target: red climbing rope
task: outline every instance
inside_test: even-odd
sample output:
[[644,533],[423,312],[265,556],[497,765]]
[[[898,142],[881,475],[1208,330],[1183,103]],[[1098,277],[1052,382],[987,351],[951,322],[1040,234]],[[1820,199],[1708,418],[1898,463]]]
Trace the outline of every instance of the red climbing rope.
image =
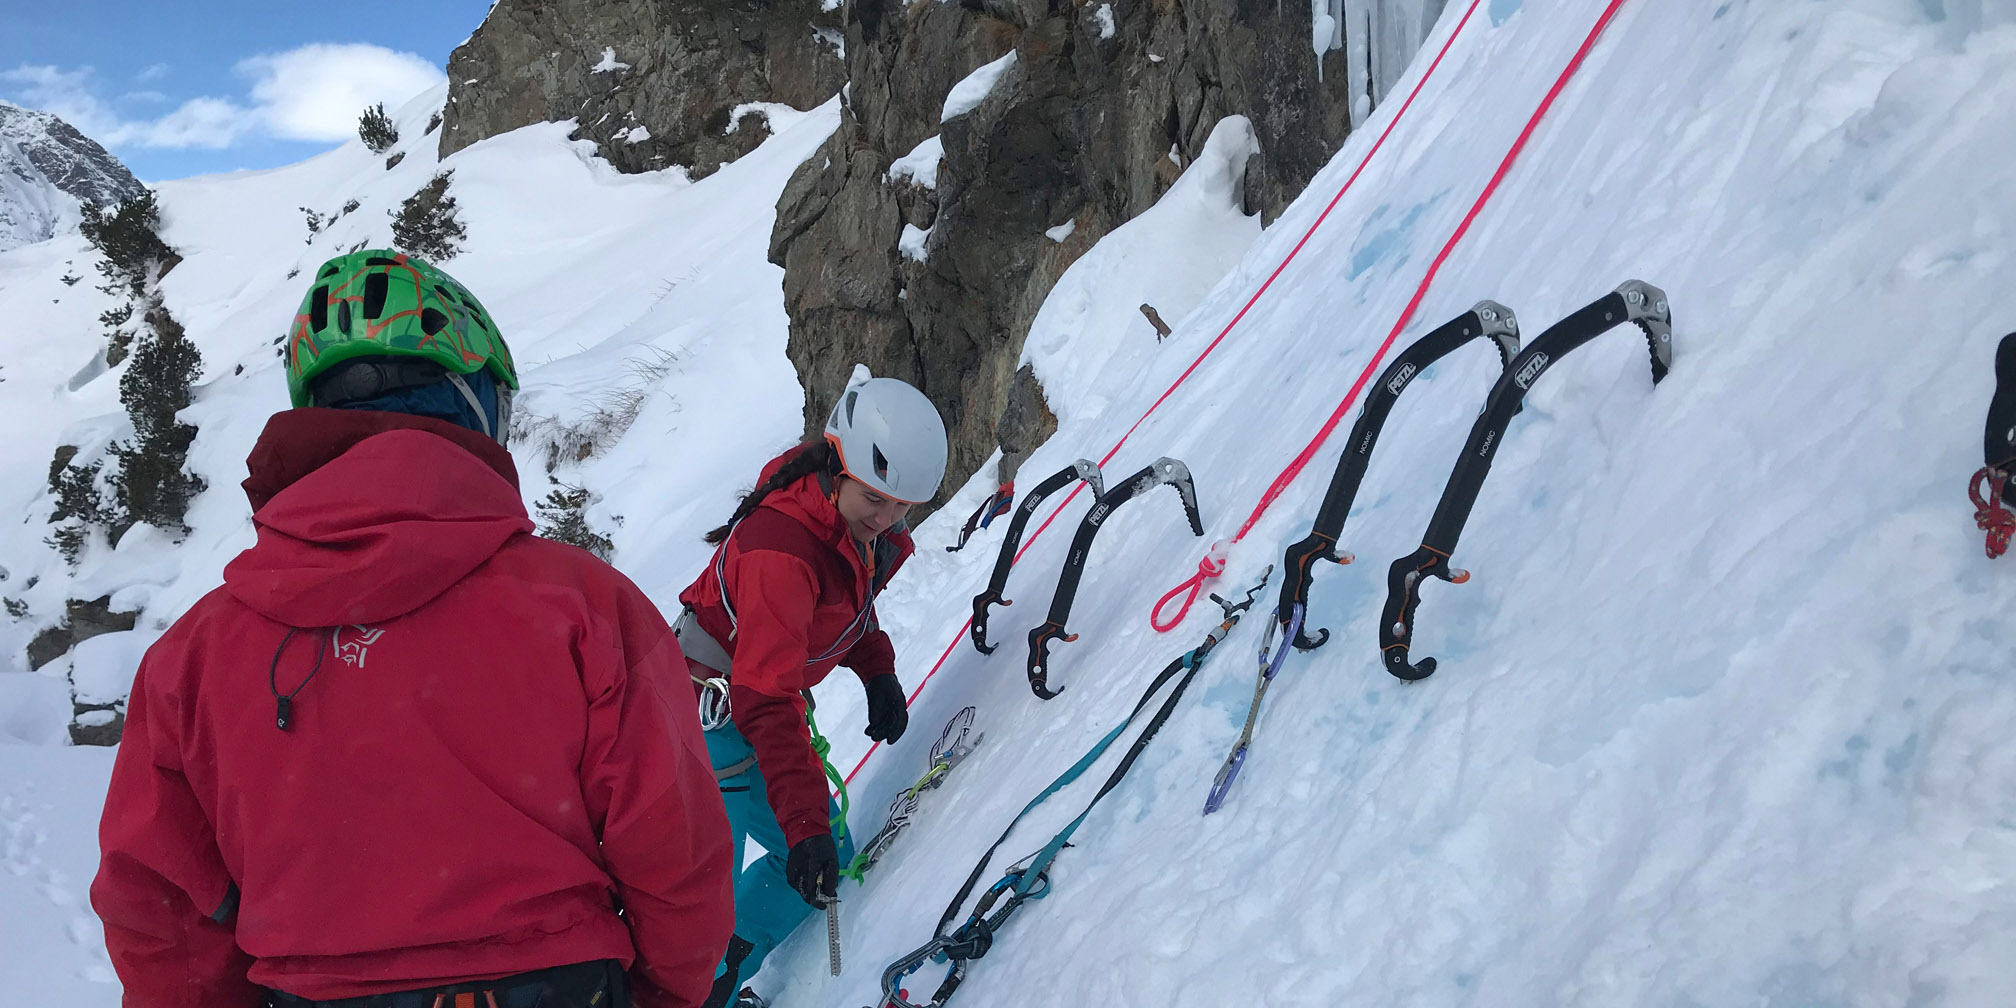
[[[1495,193],[1549,109],[1577,71],[1624,0],[1611,0],[1581,45],[1528,120],[1469,211],[1434,258],[1408,304],[1348,392],[1314,436],[1273,481],[1229,543],[1239,542],[1255,525],[1271,504],[1286,490],[1341,421],[1423,301],[1437,273]],[[1164,596],[1151,613],[1151,624],[1157,632],[1166,632],[1179,624],[1216,571],[1200,563],[1198,572]],[[1183,601],[1174,618],[1165,621],[1162,617],[1163,606],[1181,594]],[[1229,544],[1214,544],[1213,553],[1221,552]]]
[[[1978,528],[1986,532],[1985,552],[1989,559],[1998,558],[2008,550],[2012,536],[2016,534],[2016,516],[2002,504],[2003,491],[2010,474],[2000,469],[1984,467],[1976,472],[1970,482],[1969,494],[1976,508],[1975,517]],[[1986,493],[1982,489],[1985,483]]]
[[[1337,210],[1337,205],[1351,189],[1351,183],[1355,183],[1361,174],[1365,172],[1365,165],[1369,165],[1374,154],[1379,152],[1379,147],[1383,147],[1387,138],[1393,136],[1393,130],[1405,116],[1409,107],[1413,107],[1413,99],[1417,99],[1430,78],[1435,76],[1435,69],[1441,68],[1441,58],[1450,54],[1450,48],[1456,44],[1456,38],[1464,33],[1464,26],[1470,25],[1470,17],[1478,11],[1478,7],[1483,5],[1485,0],[1470,0],[1470,6],[1464,9],[1464,15],[1456,24],[1456,30],[1452,30],[1447,38],[1443,38],[1440,49],[1435,51],[1435,58],[1429,61],[1426,71],[1421,72],[1421,78],[1413,84],[1413,89],[1407,93],[1407,97],[1393,114],[1393,119],[1389,119],[1377,138],[1359,161],[1359,165],[1351,170],[1351,177],[1347,177],[1344,184],[1337,187],[1337,196],[1331,196],[1331,201],[1322,210],[1322,214],[1316,214],[1316,218],[1295,245],[1273,270],[1250,298],[1246,298],[1246,303],[1225,327],[1218,332],[1218,337],[1214,337],[1211,344],[1204,347],[1204,353],[1202,353],[1184,369],[1155,400],[1148,405],[1146,413],[1141,413],[1141,419],[1135,419],[1132,427],[1127,427],[1127,431],[1099,461],[1102,467],[1109,462],[1113,462],[1113,456],[1117,456],[1127,441],[1147,419],[1157,409],[1175,393],[1175,389],[1182,386],[1184,381],[1189,381],[1189,376],[1204,365],[1204,360],[1223,343],[1234,328],[1240,326],[1240,319],[1246,319],[1246,314],[1260,299],[1260,294],[1266,294],[1266,290],[1274,285],[1274,281],[1288,265],[1314,235],[1316,231],[1331,214],[1331,210]],[[917,696],[923,693],[923,684],[931,680],[931,675],[937,675],[937,668],[946,667],[946,661],[952,657],[952,652],[960,646],[960,641],[966,640],[966,633],[974,624],[971,618],[960,626],[960,632],[952,637],[952,643],[946,644],[946,651],[937,655],[937,661],[931,662],[931,671],[925,671],[922,679],[917,679],[917,687],[911,690],[909,697],[912,705],[917,701]],[[1064,500],[1060,500],[1036,528],[1022,542],[1022,547],[1014,556],[1018,561],[1036,540],[1036,536],[1042,536],[1042,529],[1051,527],[1049,522],[1053,522],[1066,506],[1070,506],[1070,501],[1079,496],[1079,490],[1085,490],[1085,484],[1075,484],[1068,494],[1064,494]],[[850,785],[863,766],[867,766],[869,759],[881,746],[881,742],[877,742],[861,755],[861,762],[857,762],[854,769],[847,772],[847,781]],[[1186,602],[1182,609],[1188,610],[1189,606]]]
[[[1102,466],[1111,461],[1128,439],[1203,363],[1247,313],[1300,251],[1363,172],[1376,152],[1381,148],[1438,68],[1483,0],[1471,0],[1457,24],[1400,106],[1350,175],[1301,238],[1233,318],[1100,460]],[[1036,530],[1027,536],[1015,558],[1017,562],[1086,484],[1080,482],[1053,508]],[[935,663],[912,691],[909,699],[913,704],[925,684],[936,674],[970,630],[970,616]],[[844,779],[850,784],[879,746],[879,742],[871,746]]]

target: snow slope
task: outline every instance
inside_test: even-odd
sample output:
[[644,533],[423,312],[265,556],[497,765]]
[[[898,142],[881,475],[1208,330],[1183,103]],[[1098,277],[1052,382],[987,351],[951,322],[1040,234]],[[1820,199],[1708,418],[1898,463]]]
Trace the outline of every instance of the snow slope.
[[[2016,98],[2016,23],[1987,5],[1940,20],[1913,1],[1679,4],[1628,1],[1431,289],[1407,340],[1487,296],[1515,307],[1531,335],[1632,275],[1664,286],[1674,299],[1677,365],[1654,392],[1634,330],[1605,337],[1550,370],[1510,429],[1456,560],[1475,580],[1428,587],[1414,653],[1439,655],[1443,671],[1416,685],[1380,673],[1375,628],[1388,560],[1412,551],[1497,364],[1488,350],[1467,347],[1419,378],[1388,424],[1343,542],[1363,560],[1319,573],[1310,621],[1337,634],[1325,650],[1289,658],[1227,811],[1198,816],[1210,780],[1245,715],[1260,621],[1243,623],[1146,758],[1055,863],[1053,895],[1024,909],[971,971],[961,1005],[1996,1004],[2016,979],[2016,758],[2011,567],[1984,560],[1965,503],[1995,338],[2016,325],[2005,302],[2016,208],[2005,111]],[[1106,467],[1117,476],[1165,453],[1190,463],[1205,501],[1207,540],[1187,537],[1172,497],[1134,502],[1103,532],[1050,678],[1070,692],[1046,704],[1026,693],[1019,630],[1038,621],[1069,525],[1041,537],[1011,578],[991,660],[958,645],[916,705],[925,735],[961,704],[976,703],[989,738],[849,903],[848,972],[828,980],[820,928],[804,928],[762,979],[780,1004],[866,1005],[882,965],[926,941],[942,905],[1013,813],[1123,715],[1152,671],[1202,638],[1204,616],[1163,637],[1146,628],[1149,603],[1189,572],[1209,539],[1226,538],[1355,377],[1603,4],[1488,5],[1325,227],[1226,343]],[[1069,345],[1038,353],[1039,368],[1118,390],[1111,407],[1067,420],[1023,471],[1041,474],[1111,447],[1288,252],[1399,103],[1388,103],[1162,348],[1082,362]],[[904,637],[903,666],[926,669],[955,635],[992,556],[934,552],[937,529],[887,609],[935,611]],[[1233,554],[1216,591],[1244,585],[1305,530],[1339,446],[1333,442]],[[902,743],[871,758],[854,800],[872,811],[923,768]],[[1003,845],[1004,862],[1037,848],[1103,778],[1102,767]],[[1427,47],[1438,47],[1465,5],[1452,5]]]
[[[253,540],[242,493],[243,461],[268,415],[287,406],[276,345],[305,288],[300,273],[356,244],[389,245],[389,214],[439,168],[451,169],[469,249],[447,266],[479,293],[512,341],[528,388],[516,405],[522,433],[514,443],[528,505],[549,491],[544,443],[599,438],[592,457],[564,456],[554,477],[598,491],[589,521],[612,539],[634,580],[667,607],[707,554],[699,533],[728,513],[764,458],[797,439],[801,393],[786,356],[780,269],[765,260],[777,193],[837,123],[837,104],[801,114],[770,109],[771,136],[760,149],[697,184],[677,171],[625,177],[592,156],[593,145],[566,141],[571,122],[531,127],[472,146],[437,166],[424,125],[445,95],[436,90],[396,113],[405,158],[393,169],[355,142],[292,167],[162,183],[163,236],[186,258],[163,282],[167,303],[205,354],[205,373],[185,418],[199,427],[189,463],[211,486],[192,503],[189,538],[180,545],[141,525],[114,549],[95,541],[72,573],[48,546],[46,471],[57,444],[79,445],[83,461],[130,433],[96,316],[114,303],[90,284],[62,285],[64,271],[90,273],[91,250],[76,236],[62,237],[0,255],[0,420],[11,434],[0,441],[0,505],[23,520],[0,528],[0,594],[29,605],[28,619],[0,621],[0,778],[51,781],[45,766],[97,767],[74,786],[43,785],[31,816],[0,805],[0,826],[29,837],[32,822],[59,823],[69,852],[62,901],[0,891],[0,988],[48,993],[35,1003],[84,1006],[116,1003],[116,983],[84,966],[56,975],[43,937],[104,959],[95,923],[76,931],[57,913],[91,915],[83,900],[109,753],[59,750],[69,712],[70,678],[83,695],[122,690],[144,645],[220,579],[222,565]],[[141,612],[139,629],[89,640],[76,655],[30,673],[17,665],[30,635],[61,613],[64,599],[100,596]],[[359,205],[309,239],[300,206],[335,215],[349,198]],[[6,867],[33,881],[35,846],[24,840]]]
[[[638,581],[667,601],[705,550],[694,537],[669,535],[683,513],[723,514],[754,475],[748,458],[791,442],[799,429],[796,379],[783,355],[782,271],[764,261],[775,199],[789,173],[831,132],[838,110],[771,116],[775,139],[702,187],[675,171],[625,177],[591,156],[592,145],[565,141],[571,123],[546,124],[495,138],[436,165],[424,124],[444,96],[438,91],[419,97],[398,115],[406,158],[392,170],[355,142],[291,167],[162,183],[163,235],[186,259],[163,282],[167,303],[205,353],[205,374],[186,419],[199,427],[189,465],[212,485],[192,506],[190,540],[178,548],[143,528],[113,551],[98,543],[73,579],[43,541],[50,502],[42,482],[56,444],[80,444],[86,459],[130,430],[117,398],[117,371],[103,371],[96,314],[112,303],[88,285],[66,288],[54,281],[66,262],[89,263],[82,240],[60,239],[0,256],[0,313],[10,320],[0,414],[20,436],[0,442],[0,459],[12,474],[4,494],[28,520],[0,536],[1,590],[30,604],[36,619],[59,612],[63,599],[114,591],[117,606],[145,606],[145,621],[161,628],[217,582],[223,563],[252,540],[242,495],[243,461],[267,416],[287,404],[275,342],[306,288],[292,274],[361,242],[389,245],[389,214],[440,167],[456,171],[452,189],[471,237],[449,267],[477,291],[511,339],[529,386],[516,411],[526,428],[517,448],[528,503],[546,496],[544,440],[580,434],[620,399],[635,402],[635,423],[583,465],[570,454],[558,477],[607,491],[592,518],[643,571],[666,569],[660,582],[640,574]],[[360,204],[307,241],[301,206],[334,215],[347,198]],[[0,630],[10,656],[24,646],[33,618]],[[650,458],[664,475],[645,483],[626,478]],[[655,519],[629,529],[619,516],[633,512]],[[688,449],[668,453],[664,440],[677,436]]]
[[[1512,423],[1455,559],[1474,580],[1427,588],[1414,651],[1443,661],[1432,679],[1405,685],[1381,673],[1375,635],[1387,561],[1412,551],[1496,368],[1495,354],[1467,346],[1418,378],[1387,424],[1342,542],[1360,563],[1318,572],[1309,621],[1334,633],[1325,649],[1289,656],[1227,809],[1201,818],[1204,792],[1245,716],[1262,613],[1221,646],[1160,738],[1055,862],[1052,895],[1016,915],[958,994],[959,1005],[1983,1005],[2016,987],[2016,759],[2011,560],[1985,561],[1966,504],[1995,339],[2016,325],[2006,302],[2016,204],[2006,111],[2016,99],[2016,13],[1988,2],[1626,2],[1433,283],[1403,342],[1489,296],[1518,310],[1527,338],[1631,276],[1665,287],[1675,315],[1675,371],[1654,391],[1634,330],[1605,336],[1549,370]],[[1061,281],[1029,341],[1029,360],[1058,396],[1060,431],[1022,470],[1042,475],[1128,440],[1105,468],[1116,478],[1166,453],[1195,471],[1208,535],[1191,538],[1167,490],[1130,504],[1102,532],[1050,675],[1062,698],[1038,702],[1023,684],[1021,630],[1040,621],[1082,494],[1016,566],[986,659],[959,640],[1004,525],[947,554],[964,514],[993,488],[986,469],[919,535],[920,552],[881,606],[911,685],[953,648],[914,703],[912,736],[872,754],[853,786],[858,831],[923,770],[923,747],[953,710],[974,703],[986,738],[862,886],[842,888],[847,970],[828,978],[823,927],[801,928],[756,982],[780,1006],[871,1004],[883,965],[926,941],[943,905],[1014,812],[1124,715],[1153,671],[1202,639],[1208,603],[1167,636],[1147,628],[1147,608],[1225,538],[1360,374],[1524,123],[1607,4],[1481,0],[1439,70],[1326,222],[1214,353],[1149,417],[1139,420],[1290,252],[1401,105],[1384,101],[1293,208],[1264,233],[1235,212],[1236,125],[1157,207],[1102,242]],[[524,129],[451,157],[474,251],[452,265],[524,341],[529,411],[575,424],[629,361],[656,348],[678,354],[624,438],[563,475],[605,494],[590,516],[617,537],[619,564],[664,603],[701,560],[695,537],[798,426],[775,269],[761,260],[776,191],[833,124],[827,108],[708,181],[616,176],[574,155],[561,126]],[[197,452],[212,481],[188,547],[152,583],[128,590],[164,620],[208,586],[247,532],[227,476],[281,392],[267,341],[298,295],[283,270],[329,251],[304,247],[291,202],[310,194],[365,192],[357,229],[425,181],[431,164],[394,169],[349,148],[280,173],[193,181],[163,193],[172,242],[202,251],[168,279],[171,306],[201,321],[209,367]],[[1306,528],[1340,445],[1333,441],[1239,545],[1211,590],[1241,591]],[[0,747],[9,780],[59,766],[67,789],[33,814],[83,838],[97,810],[83,753]],[[55,395],[19,393],[10,339],[4,419],[107,436],[100,380]],[[95,312],[45,302],[58,251],[38,245],[0,257],[0,312]],[[1035,849],[1088,798],[1105,765],[1041,809],[1002,847],[1004,862]],[[841,767],[863,754],[859,692],[841,676],[820,692]],[[47,1003],[110,1005],[111,986],[90,981],[87,940]],[[35,389],[60,388],[93,348],[35,346]],[[59,934],[69,910],[1,889],[23,927]],[[0,977],[53,975],[56,952],[11,944]],[[0,540],[17,579],[40,523],[26,494],[30,524]],[[1134,308],[1146,299],[1177,329],[1159,346]],[[1438,50],[1471,4],[1456,2],[1426,40]],[[6,445],[8,464],[46,464],[47,450]]]

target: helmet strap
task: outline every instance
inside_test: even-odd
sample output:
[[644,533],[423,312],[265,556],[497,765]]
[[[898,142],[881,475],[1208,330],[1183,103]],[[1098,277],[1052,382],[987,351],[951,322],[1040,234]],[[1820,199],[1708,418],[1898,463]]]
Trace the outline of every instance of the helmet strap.
[[469,405],[484,428],[482,433],[497,440],[502,444],[504,439],[501,433],[491,428],[491,419],[487,414],[463,375],[450,372],[446,379],[462,396]]

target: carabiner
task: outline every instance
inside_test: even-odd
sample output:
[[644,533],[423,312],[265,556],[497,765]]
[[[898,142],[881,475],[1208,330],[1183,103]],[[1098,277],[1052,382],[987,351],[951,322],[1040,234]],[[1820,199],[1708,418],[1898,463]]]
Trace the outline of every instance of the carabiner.
[[696,678],[696,683],[701,686],[699,701],[699,717],[704,731],[715,731],[731,722],[731,709],[728,680],[722,677],[714,677],[702,680]]
[[948,943],[947,939],[940,937],[891,964],[884,972],[882,980],[883,1001],[880,1008],[940,1008],[964,979],[965,961],[954,961],[937,991],[929,1001],[922,1004],[911,1002],[904,994],[902,981],[915,974],[928,962],[935,958],[942,958],[942,951]]

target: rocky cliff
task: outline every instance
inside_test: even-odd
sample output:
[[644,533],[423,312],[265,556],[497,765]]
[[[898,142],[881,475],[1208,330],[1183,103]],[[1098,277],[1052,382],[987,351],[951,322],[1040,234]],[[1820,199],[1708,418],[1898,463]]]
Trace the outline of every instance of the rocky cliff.
[[760,115],[736,115],[737,106],[770,101],[808,109],[830,99],[843,84],[838,11],[825,11],[818,0],[688,0],[676,3],[605,0],[499,0],[480,27],[448,60],[450,91],[439,142],[442,157],[481,140],[532,123],[575,118],[580,125],[576,136],[597,141],[603,155],[622,172],[639,172],[682,166],[699,179],[756,146],[768,133]]
[[114,155],[58,117],[0,101],[0,251],[42,241],[77,225],[79,204],[92,203],[108,207],[144,192],[145,188]]
[[769,257],[784,268],[790,357],[807,391],[806,431],[814,432],[855,363],[919,384],[941,407],[953,440],[947,494],[1001,449],[1003,478],[1056,427],[1035,375],[1018,365],[1026,331],[1058,276],[1100,238],[1152,205],[1200,151],[1218,121],[1234,113],[1250,119],[1260,147],[1243,175],[1245,207],[1270,222],[1305,186],[1399,72],[1442,0],[1212,0],[833,0],[640,3],[629,0],[503,0],[449,62],[450,98],[440,142],[443,154],[529,122],[572,117],[622,171],[680,166],[702,176],[761,142],[763,124],[743,106],[775,101],[806,109],[842,91],[843,122],[821,152],[801,166],[781,198]]
[[[1253,0],[1201,3],[1172,0],[971,0],[961,3],[858,0],[845,27],[849,98],[842,125],[823,152],[800,169],[782,199],[770,257],[786,268],[785,295],[791,322],[790,355],[808,389],[808,428],[854,363],[920,384],[941,406],[954,440],[948,492],[1002,447],[1003,477],[1056,426],[1032,375],[1016,368],[1028,327],[1055,280],[1092,243],[1156,202],[1227,114],[1250,117],[1261,149],[1245,168],[1246,208],[1271,221],[1332,155],[1350,128],[1349,76],[1343,49],[1315,53],[1311,4]],[[947,95],[983,65],[996,77],[980,98]]]

